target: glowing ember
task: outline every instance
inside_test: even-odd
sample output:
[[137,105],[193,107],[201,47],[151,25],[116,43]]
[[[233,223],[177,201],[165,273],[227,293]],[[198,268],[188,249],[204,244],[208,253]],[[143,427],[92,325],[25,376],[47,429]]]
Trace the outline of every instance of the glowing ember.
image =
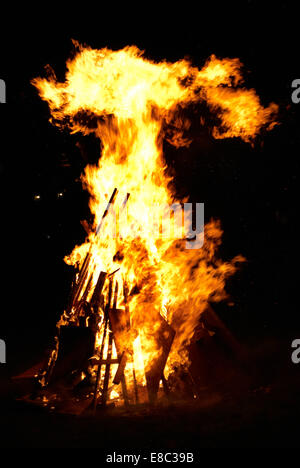
[[[123,350],[132,345],[132,359],[126,366],[125,374],[127,379],[135,370],[135,377],[140,385],[144,385],[145,373],[158,353],[157,344],[153,337],[160,325],[159,316],[163,316],[176,332],[166,367],[167,373],[177,364],[188,365],[187,346],[191,341],[200,316],[209,301],[219,301],[227,297],[224,288],[226,278],[233,274],[242,257],[238,256],[227,264],[216,257],[222,234],[219,221],[212,221],[205,225],[205,240],[202,249],[187,249],[185,239],[178,239],[183,219],[174,215],[174,227],[165,235],[153,235],[153,229],[159,208],[187,201],[177,199],[172,190],[162,152],[162,143],[164,136],[175,146],[188,146],[189,141],[183,134],[190,124],[177,114],[180,107],[205,101],[221,123],[212,130],[214,138],[239,137],[251,143],[262,127],[269,130],[273,127],[277,106],[273,104],[266,108],[262,107],[254,90],[242,88],[241,65],[238,59],[218,59],[212,55],[201,71],[186,60],[170,63],[165,61],[156,63],[143,57],[143,52],[133,46],[117,51],[105,49],[95,50],[77,45],[78,50],[74,58],[68,61],[65,83],[58,83],[53,72],[47,79],[36,78],[33,82],[42,98],[48,102],[54,125],[69,127],[71,132],[94,133],[101,142],[101,155],[97,166],[88,165],[82,177],[83,186],[90,192],[90,209],[94,217],[94,224],[84,244],[76,247],[65,260],[70,265],[82,266],[86,254],[90,251],[90,260],[84,286],[89,283],[90,288],[84,300],[89,303],[100,272],[113,273],[113,292],[118,284],[115,309],[129,309],[130,331],[123,335]],[[118,190],[115,203],[118,210],[129,192],[130,197],[124,210],[117,213],[117,223],[114,216],[106,216],[99,236],[94,235],[115,186]],[[100,350],[104,327],[104,311],[101,305],[98,310],[99,322],[95,349]],[[60,325],[78,321],[75,309],[64,312]],[[103,356],[107,356],[109,344],[106,339]],[[107,281],[104,290],[104,298],[109,295]],[[126,218],[120,236],[122,215]],[[172,125],[172,138],[166,131]],[[120,396],[112,391],[111,398]],[[112,360],[117,350],[112,349]],[[84,287],[78,300],[84,296]]]

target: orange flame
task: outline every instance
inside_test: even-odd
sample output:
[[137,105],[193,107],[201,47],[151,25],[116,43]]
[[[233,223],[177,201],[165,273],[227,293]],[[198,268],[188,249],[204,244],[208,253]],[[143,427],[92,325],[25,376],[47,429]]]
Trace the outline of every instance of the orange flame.
[[[179,106],[205,101],[221,122],[213,131],[214,138],[239,137],[251,143],[262,128],[271,130],[278,107],[274,104],[264,108],[254,90],[242,88],[241,64],[238,59],[218,59],[212,55],[201,71],[186,60],[171,63],[164,61],[159,63],[146,59],[138,48],[133,46],[116,51],[107,49],[95,50],[77,45],[78,50],[74,58],[68,61],[65,83],[58,83],[53,72],[47,79],[35,78],[33,83],[42,98],[48,102],[54,124],[68,127],[72,133],[95,134],[101,141],[101,156],[97,165],[88,165],[82,177],[83,185],[91,194],[89,206],[94,218],[93,230],[83,245],[77,246],[65,260],[70,264],[81,263],[88,249],[92,246],[92,261],[89,268],[95,285],[99,271],[113,272],[120,267],[114,278],[122,285],[125,280],[130,292],[136,290],[139,294],[128,294],[131,322],[138,327],[142,326],[145,333],[155,329],[157,313],[162,314],[177,332],[168,361],[169,370],[175,363],[188,363],[186,348],[192,338],[200,317],[209,300],[218,301],[226,297],[224,286],[227,278],[235,272],[240,256],[227,263],[217,258],[217,249],[221,242],[222,233],[219,222],[213,221],[205,225],[205,240],[202,249],[186,249],[184,241],[179,240],[172,230],[165,236],[154,236],[152,226],[156,214],[155,208],[186,200],[177,200],[170,186],[171,178],[167,173],[162,151],[163,130],[172,122],[176,131],[169,141],[176,146],[190,144],[183,134],[190,124],[181,118],[174,120]],[[115,186],[119,191],[116,205],[120,206],[126,193],[131,193],[126,209],[127,220],[124,237],[116,236],[114,222],[108,217],[98,239],[94,233]],[[157,351],[151,340],[142,350],[143,356],[135,358],[138,367],[147,366]],[[96,125],[90,126],[90,116],[96,117]],[[118,307],[124,307],[121,295],[118,299]]]

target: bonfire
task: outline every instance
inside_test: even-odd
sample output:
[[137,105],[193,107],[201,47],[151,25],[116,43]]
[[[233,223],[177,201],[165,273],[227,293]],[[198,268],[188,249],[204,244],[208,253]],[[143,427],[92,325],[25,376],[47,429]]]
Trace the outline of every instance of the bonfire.
[[[222,235],[220,222],[214,219],[204,224],[203,203],[191,204],[187,199],[178,199],[163,155],[163,141],[167,140],[172,146],[188,148],[191,142],[188,132],[190,123],[182,110],[191,105],[196,106],[204,103],[218,122],[211,130],[213,138],[239,138],[252,145],[261,129],[265,131],[274,128],[277,109],[275,103],[263,108],[255,90],[244,88],[239,59],[210,57],[201,70],[185,59],[173,63],[149,60],[135,45],[116,51],[105,49],[95,50],[75,43],[76,50],[72,59],[68,60],[65,81],[59,83],[52,68],[47,67],[48,77],[34,79],[32,83],[37,89],[40,97],[48,103],[51,114],[51,123],[72,133],[92,134],[99,139],[99,159],[96,165],[87,165],[82,176],[82,185],[90,194],[89,207],[94,222],[88,225],[86,240],[65,257],[65,262],[74,268],[74,277],[68,303],[57,324],[56,345],[38,377],[40,386],[45,389],[67,377],[73,390],[84,389],[85,396],[94,409],[110,403],[130,405],[148,401],[155,403],[160,395],[170,397],[174,375],[188,371],[190,362],[188,348],[204,312],[209,310],[210,304],[226,298],[225,284],[227,278],[234,274],[243,258],[240,254],[227,263],[217,257]],[[204,115],[200,124],[206,125]]]

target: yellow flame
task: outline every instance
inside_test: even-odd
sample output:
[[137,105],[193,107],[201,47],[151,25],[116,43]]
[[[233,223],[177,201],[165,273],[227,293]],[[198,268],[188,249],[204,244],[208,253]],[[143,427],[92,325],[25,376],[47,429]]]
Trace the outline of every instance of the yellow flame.
[[116,390],[113,389],[110,394],[110,398],[111,400],[119,398],[120,395],[119,394]]
[[[77,45],[78,50],[74,58],[68,60],[65,83],[58,82],[53,72],[47,79],[36,78],[33,82],[42,98],[48,102],[54,124],[68,127],[71,132],[94,133],[101,141],[101,156],[97,165],[88,165],[82,177],[83,185],[91,194],[89,206],[94,218],[93,230],[83,245],[76,247],[66,260],[70,264],[81,263],[92,245],[92,260],[90,268],[96,282],[98,271],[112,272],[118,268],[117,279],[121,286],[125,280],[130,292],[134,287],[138,294],[129,294],[128,299],[132,328],[141,332],[155,329],[157,312],[161,313],[176,330],[176,336],[168,362],[168,367],[177,362],[187,362],[186,345],[190,342],[199,319],[209,300],[219,301],[226,296],[224,289],[226,278],[235,272],[237,263],[243,258],[238,256],[230,262],[222,262],[216,255],[222,234],[219,221],[211,221],[205,227],[205,243],[200,250],[186,250],[185,243],[174,236],[174,230],[167,236],[153,236],[153,222],[156,216],[156,208],[185,200],[177,200],[172,190],[162,151],[162,143],[167,126],[172,124],[174,131],[170,142],[176,146],[188,145],[190,141],[184,134],[190,124],[177,114],[179,107],[204,101],[219,119],[220,125],[212,130],[215,138],[238,137],[251,143],[261,128],[272,129],[277,108],[275,103],[264,109],[254,90],[242,88],[241,64],[238,59],[219,59],[212,55],[201,70],[185,59],[172,63],[165,61],[157,63],[145,58],[142,51],[133,46],[116,51],[107,49],[95,50]],[[115,206],[120,206],[127,192],[131,195],[126,207],[126,224],[122,239],[115,230],[114,220],[108,216],[98,239],[94,233],[115,186],[119,190]],[[142,371],[158,352],[152,342],[142,350],[137,340],[134,344],[136,369]],[[96,337],[100,346],[101,330]],[[124,306],[120,295],[118,307]]]

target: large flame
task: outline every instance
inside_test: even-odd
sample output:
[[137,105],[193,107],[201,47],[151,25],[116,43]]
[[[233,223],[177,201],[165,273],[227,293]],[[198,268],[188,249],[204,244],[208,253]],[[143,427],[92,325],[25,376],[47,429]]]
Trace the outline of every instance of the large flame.
[[[209,300],[218,301],[226,296],[224,287],[226,278],[234,273],[241,256],[228,263],[223,262],[216,256],[222,233],[219,222],[212,221],[205,225],[205,240],[202,249],[186,249],[185,241],[175,236],[175,230],[180,228],[181,219],[177,219],[178,225],[165,236],[153,236],[153,222],[158,208],[187,200],[177,200],[172,190],[162,151],[162,143],[168,125],[172,124],[173,134],[169,141],[176,146],[189,144],[189,140],[183,136],[189,123],[178,117],[178,108],[193,103],[204,101],[218,119],[219,125],[212,129],[215,138],[238,137],[251,143],[262,128],[269,129],[273,127],[277,106],[272,104],[264,108],[254,90],[242,88],[241,64],[238,59],[218,59],[212,55],[201,71],[186,60],[170,63],[163,61],[159,63],[146,59],[138,48],[133,46],[116,51],[107,49],[95,50],[77,45],[78,49],[73,59],[68,61],[65,83],[58,82],[53,72],[45,79],[38,78],[33,81],[42,99],[48,102],[54,124],[67,126],[72,132],[93,133],[101,140],[101,156],[97,165],[88,165],[82,177],[83,185],[90,193],[90,209],[94,217],[94,225],[85,243],[76,247],[65,261],[70,264],[81,264],[88,249],[92,248],[92,261],[89,268],[94,284],[100,271],[113,272],[119,268],[114,277],[120,286],[118,307],[124,307],[122,286],[126,281],[131,322],[144,338],[149,337],[157,325],[157,313],[162,314],[177,332],[168,361],[169,370],[176,363],[186,363],[188,359],[186,349],[192,338],[200,317]],[[121,206],[125,194],[130,193],[130,198],[126,206],[127,220],[121,237],[111,218],[107,218],[98,238],[94,235],[111,194],[116,186],[118,190],[116,206]],[[149,338],[142,351],[135,338],[134,345],[138,354],[142,352],[145,367],[155,354],[155,343]],[[137,355],[134,362],[137,367],[140,359]]]

